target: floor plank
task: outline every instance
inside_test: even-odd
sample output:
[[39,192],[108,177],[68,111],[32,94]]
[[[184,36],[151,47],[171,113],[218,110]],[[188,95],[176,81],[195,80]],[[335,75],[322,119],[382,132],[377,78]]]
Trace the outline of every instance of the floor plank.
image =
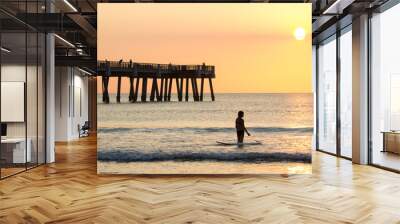
[[224,175],[214,176],[210,175],[136,176],[123,175],[119,176],[97,175],[96,168],[96,141],[94,137],[90,137],[66,144],[57,144],[56,163],[40,167],[0,181],[0,223],[400,223],[400,175],[368,166],[354,165],[349,161],[317,152],[313,152],[313,175]]

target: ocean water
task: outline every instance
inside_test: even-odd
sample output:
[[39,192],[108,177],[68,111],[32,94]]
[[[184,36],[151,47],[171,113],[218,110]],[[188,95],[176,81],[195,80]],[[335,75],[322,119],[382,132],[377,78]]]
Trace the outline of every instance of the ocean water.
[[[122,103],[102,104],[100,94],[98,98],[98,173],[140,174],[145,173],[169,173],[173,174],[182,173],[311,173],[311,150],[313,118],[313,99],[312,94],[216,94],[216,102],[209,101],[210,97],[206,94],[204,102],[156,102],[138,103],[132,104],[127,101],[128,95],[122,95]],[[245,141],[259,140],[264,144],[240,147],[236,146],[221,146],[215,141],[236,141],[235,121],[238,110],[243,110],[245,123],[252,136],[245,136]],[[172,95],[172,101],[178,98]],[[111,100],[116,98],[111,95]]]

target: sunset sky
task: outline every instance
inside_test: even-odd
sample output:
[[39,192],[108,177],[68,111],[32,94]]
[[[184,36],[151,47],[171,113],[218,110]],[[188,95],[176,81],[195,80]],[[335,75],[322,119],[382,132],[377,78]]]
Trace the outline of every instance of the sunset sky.
[[[132,4],[116,4],[98,3],[98,60],[120,60],[151,63],[194,64],[200,64],[204,63],[216,66],[216,78],[214,82],[214,90],[218,93],[234,92],[263,93],[298,92],[311,92],[311,4],[268,4],[248,3],[230,4],[226,3],[198,4],[191,3],[183,4],[160,4],[154,3]],[[298,27],[305,29],[305,37],[302,41],[295,38],[295,31]],[[127,93],[129,88],[127,79],[123,79],[122,92]],[[115,80],[110,81],[110,92],[115,92],[117,86]],[[101,83],[99,79],[98,90],[101,93]]]

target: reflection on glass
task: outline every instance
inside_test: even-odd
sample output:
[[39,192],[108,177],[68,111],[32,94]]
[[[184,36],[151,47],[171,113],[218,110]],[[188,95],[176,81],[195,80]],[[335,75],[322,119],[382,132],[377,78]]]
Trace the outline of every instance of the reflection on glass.
[[332,40],[326,43],[320,45],[318,49],[318,113],[319,117],[318,122],[318,143],[319,149],[332,153],[336,153],[336,41],[333,37]]
[[341,155],[350,158],[352,157],[352,34],[351,30],[341,35],[340,40],[340,98],[340,110],[341,132]]
[[400,33],[392,27],[397,27],[400,20],[400,5],[397,5],[382,13],[375,15],[372,19],[372,62],[372,78],[371,82],[372,86],[371,112],[372,120],[372,163],[378,165],[397,170],[400,170],[400,107],[399,103],[400,89],[400,64],[398,60],[398,55],[400,51],[400,45],[397,43],[400,38]]

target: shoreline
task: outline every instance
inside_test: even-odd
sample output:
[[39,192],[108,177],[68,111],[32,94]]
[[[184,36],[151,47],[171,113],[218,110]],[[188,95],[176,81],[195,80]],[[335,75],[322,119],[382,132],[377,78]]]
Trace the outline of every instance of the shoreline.
[[312,163],[296,163],[292,162],[286,163],[279,162],[263,163],[242,163],[220,162],[174,162],[170,161],[156,162],[135,162],[125,163],[107,162],[97,161],[97,174],[131,174],[135,175],[144,174],[166,174],[170,175],[181,174],[253,174],[312,174]]

